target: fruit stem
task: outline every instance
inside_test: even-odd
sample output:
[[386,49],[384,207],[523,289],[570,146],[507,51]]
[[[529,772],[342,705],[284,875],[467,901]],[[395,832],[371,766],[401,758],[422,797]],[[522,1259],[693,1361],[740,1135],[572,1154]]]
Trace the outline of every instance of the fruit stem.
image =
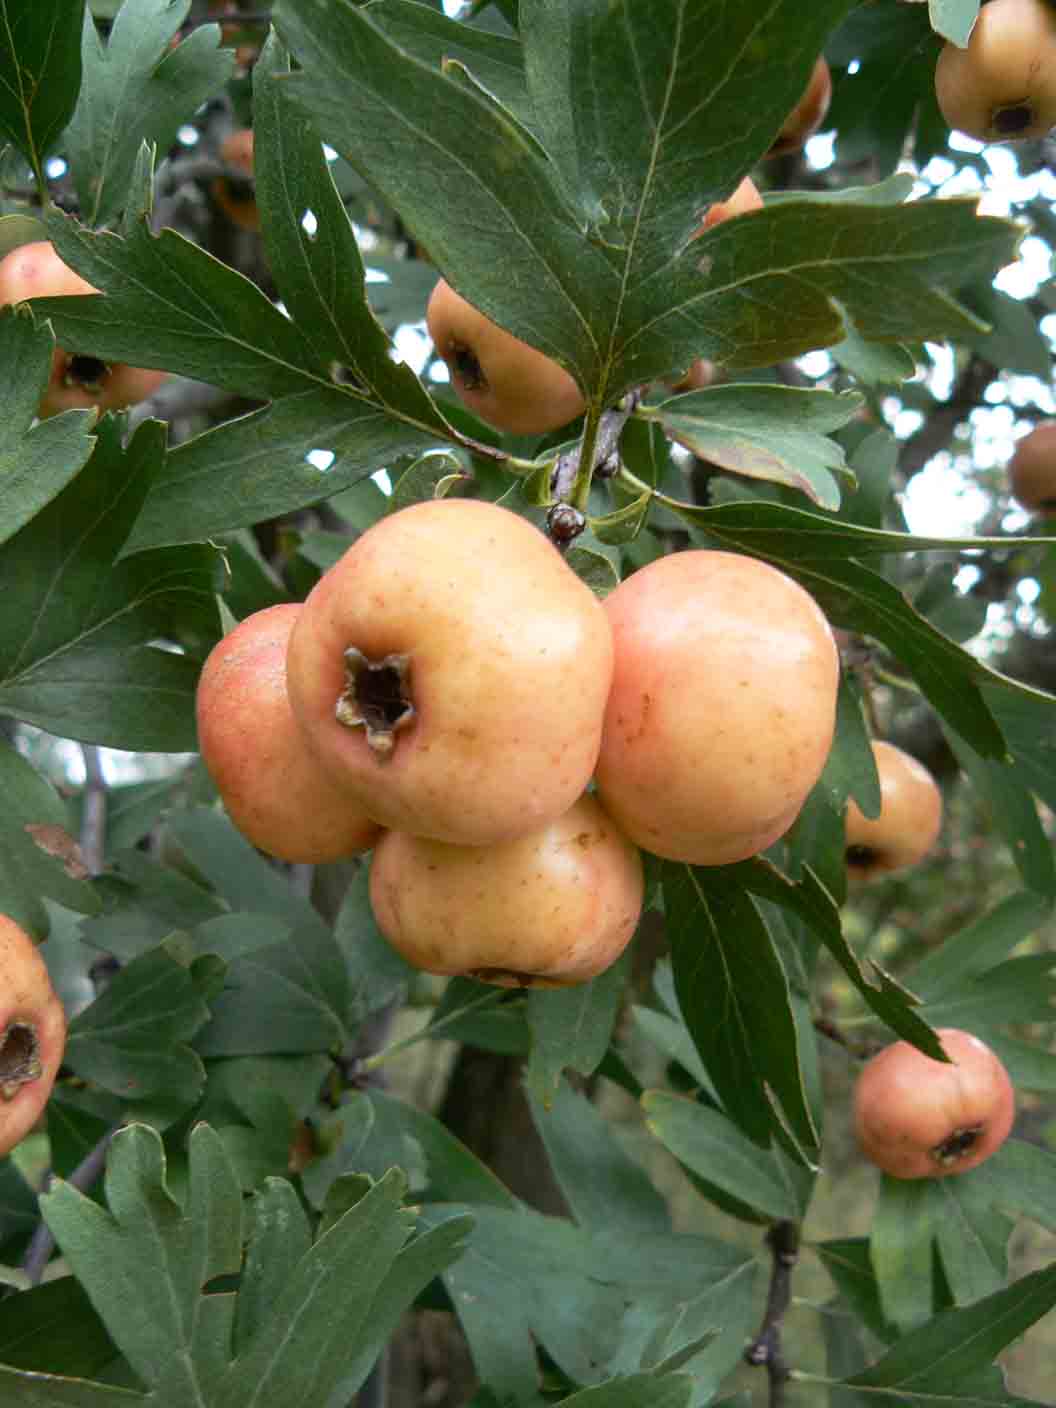
[[593,402],[587,410],[576,472],[569,497],[569,502],[583,513],[587,511],[602,418]]

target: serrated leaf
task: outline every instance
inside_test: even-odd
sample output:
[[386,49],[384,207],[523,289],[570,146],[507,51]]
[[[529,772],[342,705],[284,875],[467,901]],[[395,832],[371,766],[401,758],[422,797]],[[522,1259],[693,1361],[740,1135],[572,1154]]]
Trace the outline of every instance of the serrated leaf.
[[193,749],[195,736],[193,703],[198,667],[190,657],[157,647],[158,639],[173,640],[184,628],[211,635],[216,631],[215,598],[220,560],[212,549],[203,547],[141,555],[115,563],[146,493],[149,479],[163,454],[163,427],[156,421],[143,422],[125,449],[118,438],[118,422],[110,418],[100,423],[93,455],[77,477],[0,550],[7,605],[0,634],[0,708],[61,736],[145,751]]
[[31,167],[39,171],[47,152],[59,138],[74,108],[82,78],[78,35],[85,12],[84,0],[44,0],[38,4],[27,5],[18,0],[0,0],[0,134],[15,145]]
[[46,329],[37,327],[28,313],[5,308],[0,309],[0,365],[4,369],[0,385],[0,544],[8,540],[24,526],[69,483],[87,461],[95,441],[90,433],[95,413],[86,411],[52,417],[31,425],[50,373],[54,342]]
[[717,467],[748,477],[790,486],[800,491],[822,508],[834,510],[840,506],[840,490],[833,472],[848,474],[843,448],[827,434],[849,422],[863,403],[858,393],[839,393],[750,384],[717,386],[689,393],[661,403],[657,413],[671,437]]
[[237,1272],[241,1262],[241,1193],[214,1131],[198,1125],[190,1140],[190,1186],[186,1206],[178,1204],[166,1187],[166,1163],[159,1135],[144,1126],[131,1126],[117,1133],[112,1141],[106,1178],[107,1210],[60,1181],[41,1199],[43,1214],[63,1252],[123,1354],[143,1382],[160,1390],[209,1385],[221,1369],[231,1329],[232,1297],[202,1295],[203,1287],[216,1277]]
[[563,1069],[570,1068],[583,1075],[591,1075],[602,1059],[609,1044],[629,972],[630,954],[626,951],[606,970],[592,980],[563,989],[531,991],[527,1001],[527,1016],[532,1042],[526,1078],[527,1087],[545,1108],[558,1086]]
[[65,136],[83,218],[92,226],[109,224],[124,206],[143,141],[165,153],[176,140],[177,129],[229,79],[234,67],[234,52],[219,48],[219,25],[200,26],[171,51],[168,46],[187,16],[191,0],[126,0],[114,16],[105,46],[90,11],[84,15],[81,50],[83,79],[77,104]]
[[648,1127],[665,1148],[694,1173],[769,1218],[798,1220],[805,1211],[792,1187],[784,1181],[778,1161],[744,1136],[731,1121],[718,1111],[681,1096],[653,1089],[642,1096],[642,1104]]
[[210,1016],[187,969],[173,959],[163,948],[142,955],[120,970],[101,994],[71,1021],[68,1031],[65,1059],[74,1071],[129,1101],[158,1100],[184,1111],[198,1098],[205,1080],[201,1062],[187,1044]]
[[611,1124],[590,1100],[562,1080],[547,1105],[529,1091],[529,1104],[533,1121],[546,1149],[550,1164],[575,1220],[583,1227],[621,1225],[632,1235],[639,1229],[647,1233],[670,1231],[670,1218],[664,1199],[653,1186],[644,1168],[630,1158],[613,1135]]

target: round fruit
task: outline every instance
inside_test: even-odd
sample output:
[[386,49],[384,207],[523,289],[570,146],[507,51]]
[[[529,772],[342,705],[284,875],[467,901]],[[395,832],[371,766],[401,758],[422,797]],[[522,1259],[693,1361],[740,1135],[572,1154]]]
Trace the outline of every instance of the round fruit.
[[639,853],[619,832],[593,797],[584,795],[567,813],[523,838],[491,847],[460,847],[389,831],[379,842],[372,859],[370,885],[372,907],[382,933],[408,962],[429,972],[470,977],[507,987],[559,987],[587,981],[610,966],[620,956],[636,929],[643,898],[643,872]]
[[816,61],[807,87],[796,106],[789,115],[766,155],[771,156],[783,155],[802,148],[810,137],[819,129],[828,111],[832,94],[832,86],[830,70],[824,58],[820,56]]
[[985,142],[1044,137],[1056,123],[1056,10],[1045,0],[992,0],[981,8],[965,49],[947,41],[940,54],[935,71],[935,90],[939,106],[949,126]]
[[730,219],[763,208],[764,202],[755,184],[749,177],[745,177],[732,194],[725,201],[715,202],[708,209],[702,222],[692,238],[697,238],[707,230]]
[[309,749],[293,717],[286,688],[286,656],[289,638],[301,609],[299,603],[269,607],[246,618],[214,647],[205,663],[197,689],[198,738],[202,757],[234,825],[253,845],[288,862],[324,863],[360,853],[372,847],[380,831]]
[[524,519],[492,503],[448,498],[420,503],[382,519],[362,535],[310,593],[291,636],[287,666],[290,702],[306,738],[323,763],[380,825],[457,844],[484,845],[526,834],[567,811],[583,792],[593,771],[612,672],[612,637],[604,609],[543,534]]
[[0,915],[0,1156],[6,1155],[34,1126],[46,1106],[63,1057],[65,1041],[65,1014],[51,984],[47,968],[30,936],[9,917]]
[[719,371],[714,362],[705,358],[697,358],[690,365],[686,372],[678,379],[668,383],[672,392],[678,393],[707,388],[716,382],[719,376]]
[[702,865],[720,865],[742,860],[773,844],[791,826],[826,762],[833,738],[839,666],[837,649],[828,622],[812,598],[792,580],[768,564],[737,554],[693,549],[663,557],[632,574],[603,603],[612,625],[616,660],[596,776],[599,795],[618,826],[637,844],[661,857]]
[[1009,489],[1012,495],[1023,508],[1042,515],[1056,514],[1056,421],[1042,422],[1018,441],[1008,468]]
[[855,1131],[864,1155],[888,1174],[901,1179],[937,1178],[965,1172],[989,1158],[1009,1136],[1014,1116],[1014,1091],[1005,1067],[991,1049],[971,1033],[947,1027],[936,1032],[952,1065],[931,1059],[904,1040],[888,1046],[865,1065],[857,1082],[854,1100]]
[[251,128],[233,131],[221,143],[219,149],[220,158],[230,170],[228,174],[217,177],[212,181],[210,189],[215,200],[231,221],[243,229],[259,233],[260,219],[254,184],[254,135]]
[[845,828],[846,857],[849,873],[857,879],[866,880],[915,865],[929,852],[937,839],[942,823],[942,793],[928,770],[913,756],[883,740],[871,745],[880,781],[881,807],[878,817],[867,820],[853,800],[848,801]]
[[452,385],[465,405],[482,419],[501,431],[517,434],[538,434],[559,428],[582,413],[586,403],[574,378],[558,363],[489,320],[441,279],[434,287],[427,306],[426,322],[436,350],[448,367]]
[[[57,346],[53,353],[49,382],[38,408],[38,416],[45,418],[66,410],[95,407],[101,412],[120,409],[147,399],[166,378],[167,373],[157,370],[136,368],[120,363],[108,363],[94,356],[82,353],[72,354]],[[17,247],[0,260],[0,306],[40,297],[95,294],[99,292],[65,264],[48,241],[37,241]]]

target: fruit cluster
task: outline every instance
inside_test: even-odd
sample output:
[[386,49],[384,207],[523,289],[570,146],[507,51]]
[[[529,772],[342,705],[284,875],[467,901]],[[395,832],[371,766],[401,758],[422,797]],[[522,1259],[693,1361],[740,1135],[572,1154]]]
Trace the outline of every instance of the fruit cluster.
[[[372,850],[371,896],[380,927],[397,949],[420,968],[508,983],[564,984],[586,980],[613,963],[635,930],[642,901],[640,847],[662,858],[698,865],[732,864],[767,848],[790,828],[821,772],[832,744],[839,669],[837,648],[826,618],[803,588],[769,565],[735,553],[693,550],[658,558],[599,602],[545,536],[525,519],[495,504],[467,498],[423,502],[384,517],[357,540],[300,604],[277,606],[251,615],[214,648],[202,671],[197,698],[200,750],[232,820],[257,847],[290,862],[323,862]],[[887,812],[900,834],[904,809],[919,816],[921,803],[887,780],[890,762],[923,771],[903,754],[877,745],[885,802],[879,823],[848,815],[852,860],[886,870],[917,860],[883,830]],[[929,826],[909,828],[929,846],[939,826],[938,791],[927,774]]]

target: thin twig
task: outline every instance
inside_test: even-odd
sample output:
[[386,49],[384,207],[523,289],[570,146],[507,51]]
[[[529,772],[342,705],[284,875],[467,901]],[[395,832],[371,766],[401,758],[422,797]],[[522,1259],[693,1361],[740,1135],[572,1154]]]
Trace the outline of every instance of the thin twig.
[[[115,1123],[101,1138],[65,1180],[68,1184],[82,1192],[87,1192],[96,1182],[104,1170],[110,1144],[120,1125]],[[22,1263],[22,1268],[31,1285],[39,1284],[55,1246],[55,1240],[46,1223],[41,1219],[32,1236]],[[50,1170],[45,1177],[42,1193],[47,1191],[53,1179]]]
[[[642,394],[636,391],[628,394],[618,406],[602,414],[598,425],[591,473],[607,472],[617,462],[619,440],[626,422],[636,409]],[[580,474],[582,443],[559,457],[551,478],[551,491],[558,501],[570,501],[577,484],[583,478]]]
[[100,749],[94,745],[82,744],[82,753],[85,769],[85,783],[82,801],[82,810],[80,846],[85,866],[91,875],[99,875],[102,871],[104,862],[108,788],[102,770]]
[[745,1351],[744,1359],[750,1365],[767,1367],[770,1392],[770,1408],[782,1408],[786,1401],[785,1388],[791,1373],[783,1351],[781,1336],[783,1319],[791,1300],[791,1280],[799,1250],[799,1228],[797,1223],[787,1220],[774,1223],[767,1232],[766,1240],[772,1254],[771,1278],[765,1314],[758,1334]]

